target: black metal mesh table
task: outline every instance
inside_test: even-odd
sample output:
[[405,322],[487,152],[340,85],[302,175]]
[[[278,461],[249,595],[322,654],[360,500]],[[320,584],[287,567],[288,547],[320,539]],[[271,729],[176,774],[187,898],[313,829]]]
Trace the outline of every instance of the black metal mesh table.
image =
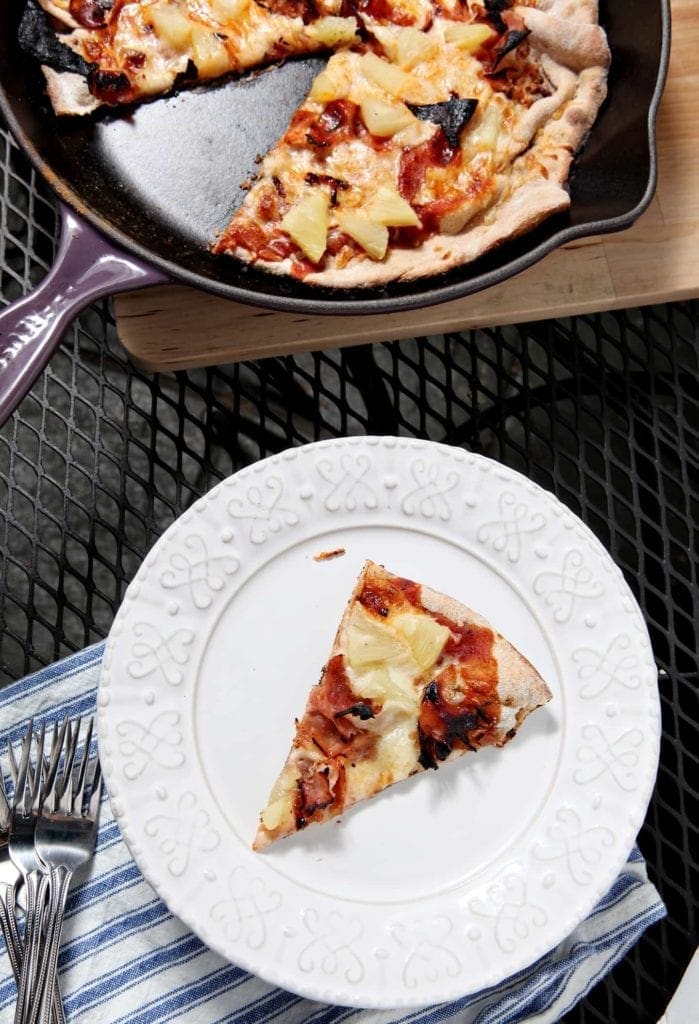
[[[685,303],[260,361],[175,374],[147,375],[131,366],[119,346],[109,302],[88,309],[69,331],[59,352],[0,436],[0,683],[5,683],[105,636],[128,583],[153,542],[184,509],[218,481],[244,465],[289,446],[332,436],[369,433],[420,436],[482,452],[524,473],[554,493],[591,527],[621,567],[647,619],[660,672],[663,734],[658,782],[639,841],[651,874],[668,906],[668,918],[650,929],[622,963],[565,1018],[567,1024],[618,1021],[657,1022],[697,943],[699,785],[695,774],[699,755],[697,527],[699,523],[698,304]],[[4,303],[23,293],[44,274],[53,254],[56,223],[53,205],[5,131],[0,128],[0,298]]]

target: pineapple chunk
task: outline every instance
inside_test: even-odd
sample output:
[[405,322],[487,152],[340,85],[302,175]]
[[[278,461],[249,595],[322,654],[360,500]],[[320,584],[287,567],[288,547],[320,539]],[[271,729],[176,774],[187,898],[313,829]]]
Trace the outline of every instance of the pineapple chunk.
[[413,93],[419,84],[412,76],[399,68],[380,58],[375,53],[367,52],[360,59],[358,63],[363,76],[371,83],[382,89],[386,92],[398,98],[407,97]]
[[326,103],[335,98],[339,98],[336,95],[334,82],[332,76],[328,75],[327,70],[323,70],[314,79],[308,95],[309,100],[317,101],[322,103]]
[[261,820],[264,827],[269,831],[273,831],[280,825],[287,815],[290,809],[289,800],[282,798],[274,801],[265,809],[261,816]]
[[227,49],[224,43],[214,32],[201,26],[194,26],[192,30],[192,57],[197,67],[199,74],[203,77],[218,77],[231,69],[231,63]]
[[383,666],[370,666],[367,670],[357,674],[355,686],[357,691],[361,693],[363,698],[375,699],[384,705],[382,714],[387,710],[386,705],[390,702],[394,710],[402,711],[414,714],[416,703],[416,690],[413,680],[417,668],[413,661],[406,661],[406,666],[412,666],[412,676],[408,670],[402,673],[393,666],[389,669]]
[[402,30],[397,27],[377,24],[371,26],[371,34],[380,44],[383,52],[390,61],[395,61],[397,49],[397,35]]
[[209,0],[209,5],[215,19],[220,23],[224,25],[229,25],[234,24],[240,21],[246,10],[249,5],[249,0]]
[[340,53],[331,57],[325,67],[315,78],[309,94],[309,99],[322,103],[326,103],[334,99],[347,97],[350,89],[350,78],[347,65],[346,54]]
[[308,26],[308,33],[313,39],[330,48],[334,48],[341,45],[350,45],[359,41],[357,33],[357,23],[355,17],[347,17],[325,16]]
[[429,59],[436,50],[437,42],[435,38],[413,27],[401,28],[397,35],[395,55],[396,62],[405,70],[410,70],[414,65],[423,60]]
[[311,262],[318,263],[325,252],[329,220],[329,197],[325,191],[318,189],[304,195],[291,208],[281,221],[281,227],[294,240]]
[[415,660],[405,639],[385,620],[379,621],[364,610],[361,605],[355,605],[352,610],[346,636],[345,653],[347,664],[354,674],[355,682],[353,688],[364,696],[377,699],[384,703],[390,699],[395,706],[414,711],[416,696],[415,679],[421,676],[421,669]]
[[393,626],[409,645],[413,657],[423,672],[428,671],[434,665],[450,635],[450,630],[430,617],[409,612],[393,617],[392,622]]
[[444,34],[447,42],[455,44],[458,48],[470,53],[474,53],[487,41],[495,36],[495,31],[487,25],[481,24],[472,24],[460,22],[446,22],[444,29]]
[[418,226],[420,222],[416,213],[405,199],[399,193],[395,188],[388,186],[381,186],[377,192],[367,211],[367,216],[378,223],[388,227],[413,226]]
[[414,116],[404,104],[391,103],[372,97],[368,97],[360,105],[362,120],[372,134],[379,137],[391,137],[414,121]]
[[176,5],[170,4],[149,6],[144,13],[144,18],[153,28],[158,38],[166,43],[176,52],[183,53],[189,49],[191,43],[192,25],[188,18]]
[[338,213],[337,217],[338,227],[355,241],[375,260],[382,260],[386,253],[388,242],[388,228],[353,212]]
[[387,669],[388,664],[395,662],[400,664],[411,658],[409,649],[404,639],[391,629],[385,621],[379,621],[364,610],[360,604],[353,606],[348,627],[346,649],[346,658],[351,669],[361,670],[380,665]]
[[405,70],[409,70],[421,60],[427,59],[436,52],[439,43],[434,34],[428,34],[414,27],[400,27],[394,26],[372,25],[371,32],[381,45],[383,51],[389,61],[396,63]]

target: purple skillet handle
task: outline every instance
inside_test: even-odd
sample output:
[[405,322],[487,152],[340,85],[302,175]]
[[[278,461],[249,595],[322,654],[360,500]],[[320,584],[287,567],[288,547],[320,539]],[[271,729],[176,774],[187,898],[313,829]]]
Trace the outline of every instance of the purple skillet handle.
[[28,295],[0,311],[0,426],[6,421],[33,384],[57,347],[68,325],[83,308],[99,297],[127,289],[168,282],[169,278],[163,273],[116,248],[89,224],[61,204],[62,228],[56,261],[46,278]]

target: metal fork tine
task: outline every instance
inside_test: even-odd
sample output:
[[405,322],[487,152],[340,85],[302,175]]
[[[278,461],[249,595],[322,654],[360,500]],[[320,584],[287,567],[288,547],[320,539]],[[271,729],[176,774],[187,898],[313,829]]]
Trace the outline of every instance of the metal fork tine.
[[45,723],[42,723],[43,743],[41,749],[42,784],[41,789],[42,795],[46,790],[46,781],[50,765],[50,758],[56,731],[56,723],[54,722],[52,729],[52,734],[49,747],[47,753],[47,745],[46,728]]
[[43,793],[42,803],[48,806],[50,810],[55,809],[51,805],[56,803],[55,796],[55,784],[66,733],[69,724],[69,720],[66,716],[60,725],[54,721],[53,732]]
[[58,806],[63,813],[70,813],[72,798],[72,789],[71,784],[73,767],[81,723],[81,719],[77,718],[73,727],[69,724],[66,731],[65,756],[60,782],[57,786]]
[[90,749],[93,727],[93,717],[91,716],[88,720],[87,730],[85,736],[82,756],[77,773],[73,781],[72,808],[73,813],[82,813],[83,801],[87,769],[90,759]]
[[98,812],[101,797],[102,785],[102,781],[101,767],[99,759],[95,757],[95,765],[91,787],[91,792],[88,809],[88,817],[94,820]]
[[7,749],[9,764],[10,762],[10,771],[13,781],[13,785],[16,791],[18,775],[18,766],[13,748],[11,742],[8,741]]
[[27,776],[29,769],[29,763],[33,730],[33,719],[30,720],[22,742],[20,762],[16,781],[14,802],[20,809],[21,813],[28,814],[31,807],[27,805],[27,798],[29,794],[27,784]]
[[7,825],[9,825],[10,806],[3,772],[0,765],[0,820],[4,821],[7,820]]
[[45,731],[45,723],[41,722],[39,732],[34,734],[34,738],[37,748],[36,760],[29,786],[31,797],[31,806],[34,813],[38,815],[41,805],[42,784],[44,772],[44,753]]

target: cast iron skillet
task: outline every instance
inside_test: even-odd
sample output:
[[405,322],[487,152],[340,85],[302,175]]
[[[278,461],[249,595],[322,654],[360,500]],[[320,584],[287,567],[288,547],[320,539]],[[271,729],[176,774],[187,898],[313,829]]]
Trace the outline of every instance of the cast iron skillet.
[[21,52],[15,41],[23,0],[8,0],[0,6],[0,107],[15,138],[61,200],[63,228],[56,265],[39,288],[0,314],[0,424],[7,418],[42,369],[71,319],[89,302],[101,295],[175,279],[245,303],[304,314],[374,314],[410,309],[461,297],[499,282],[529,266],[561,244],[586,235],[619,230],[630,225],[648,205],[656,185],[655,116],[667,69],[670,31],[669,0],[602,0],[601,15],[613,54],[608,97],[577,164],[571,186],[572,206],[568,212],[551,218],[536,230],[463,268],[415,282],[348,291],[321,289],[247,268],[231,258],[211,255],[207,246],[243,197],[237,186],[255,172],[255,156],[265,151],[283,131],[291,114],[305,94],[323,58],[296,60],[246,78],[199,88],[118,112],[108,111],[89,118],[56,119],[43,93],[43,78],[35,62]]

